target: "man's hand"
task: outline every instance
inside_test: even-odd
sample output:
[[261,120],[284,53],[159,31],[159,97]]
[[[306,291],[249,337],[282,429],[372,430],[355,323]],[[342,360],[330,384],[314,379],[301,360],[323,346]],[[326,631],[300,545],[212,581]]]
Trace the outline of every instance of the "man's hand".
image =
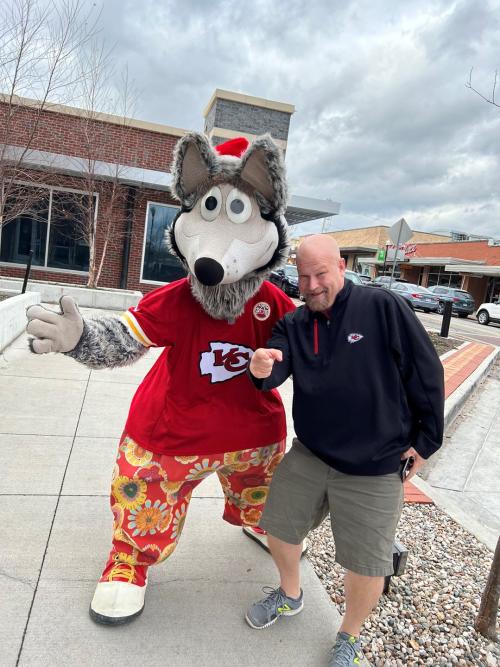
[[413,447],[411,447],[400,456],[402,460],[413,457],[414,461],[404,481],[408,481],[425,465],[426,461]]
[[61,314],[57,313],[40,305],[29,306],[26,311],[28,321],[27,332],[35,337],[30,343],[31,350],[38,354],[53,352],[68,352],[75,348],[83,333],[83,320],[73,299],[68,296],[63,296],[60,300]]
[[271,375],[273,367],[275,361],[282,362],[282,351],[275,349],[258,348],[253,355],[249,367],[250,371],[254,377],[261,379],[267,378]]

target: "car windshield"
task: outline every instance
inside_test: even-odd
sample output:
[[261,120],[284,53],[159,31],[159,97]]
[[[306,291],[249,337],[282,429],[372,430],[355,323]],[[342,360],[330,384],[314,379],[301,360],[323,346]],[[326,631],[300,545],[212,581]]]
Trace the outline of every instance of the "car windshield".
[[356,284],[362,284],[362,281],[358,275],[358,274],[352,271],[346,269],[345,274],[345,278],[346,278]]
[[296,266],[292,265],[285,265],[284,270],[287,277],[298,279],[298,274]]

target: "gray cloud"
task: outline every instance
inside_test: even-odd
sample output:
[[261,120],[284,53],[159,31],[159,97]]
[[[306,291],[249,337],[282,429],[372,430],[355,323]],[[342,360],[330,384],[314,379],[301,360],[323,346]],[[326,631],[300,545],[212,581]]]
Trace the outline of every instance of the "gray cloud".
[[[117,64],[127,64],[141,91],[136,117],[190,129],[203,129],[202,111],[216,87],[295,104],[297,110],[291,122],[287,160],[291,189],[293,193],[332,199],[342,203],[341,214],[332,223],[337,228],[393,222],[403,215],[416,229],[464,229],[500,237],[500,196],[497,183],[500,164],[500,109],[490,106],[465,87],[470,68],[474,66],[474,84],[489,95],[494,70],[500,67],[500,1],[450,0],[353,0],[343,3],[313,0],[306,5],[300,0],[257,0],[251,4],[217,0],[156,1],[105,0],[102,17],[103,34],[114,49]],[[305,228],[309,232],[322,226],[320,222]]]

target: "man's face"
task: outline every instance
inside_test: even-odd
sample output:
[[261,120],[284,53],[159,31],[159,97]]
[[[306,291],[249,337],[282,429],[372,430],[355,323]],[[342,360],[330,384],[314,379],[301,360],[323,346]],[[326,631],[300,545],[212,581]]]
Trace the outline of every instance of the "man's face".
[[337,295],[344,286],[345,263],[344,259],[333,256],[329,253],[314,253],[306,252],[298,258],[297,263],[299,278],[299,289],[304,298],[307,305],[312,311],[324,311],[332,306]]

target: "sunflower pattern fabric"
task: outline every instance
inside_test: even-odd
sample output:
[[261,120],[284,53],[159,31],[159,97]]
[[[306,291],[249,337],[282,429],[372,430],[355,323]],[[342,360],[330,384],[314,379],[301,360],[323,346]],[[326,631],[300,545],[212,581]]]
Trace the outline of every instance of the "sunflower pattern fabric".
[[189,456],[169,456],[157,454],[144,449],[125,434],[121,440],[112,480],[111,505],[114,518],[113,547],[100,581],[124,581],[141,586],[145,585],[147,566],[163,561],[172,554],[181,536],[192,492],[204,479],[213,473],[217,474],[225,496],[223,519],[234,525],[257,525],[263,509],[272,475],[284,455],[285,440],[269,446],[213,455]]

